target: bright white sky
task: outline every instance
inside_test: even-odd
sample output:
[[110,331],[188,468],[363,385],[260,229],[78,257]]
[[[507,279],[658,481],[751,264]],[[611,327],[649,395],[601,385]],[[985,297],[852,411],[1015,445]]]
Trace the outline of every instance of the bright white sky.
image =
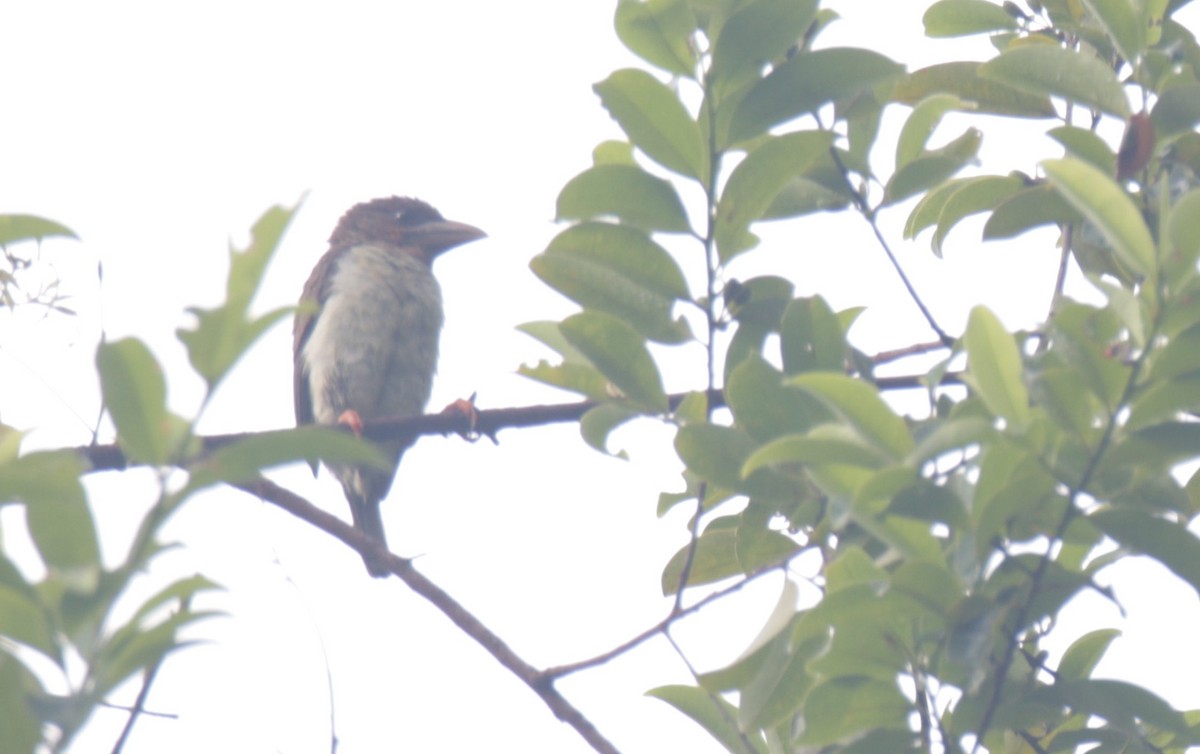
[[[33,432],[31,448],[83,443],[99,405],[91,364],[98,335],[147,339],[168,373],[171,405],[186,416],[202,395],[173,331],[189,321],[182,309],[221,300],[230,236],[239,243],[262,210],[307,196],[257,299],[262,310],[292,303],[340,213],[358,201],[396,193],[421,196],[450,218],[482,226],[491,236],[438,261],[448,315],[433,408],[477,391],[481,408],[568,400],[514,374],[516,366],[548,355],[512,328],[525,321],[560,318],[572,308],[529,273],[527,263],[557,231],[552,219],[558,188],[589,164],[593,145],[619,135],[589,87],[618,67],[634,64],[612,32],[613,2],[443,0],[437,3],[215,1],[193,8],[153,2],[9,4],[0,56],[7,110],[0,146],[0,212],[30,212],[64,222],[84,240],[45,244],[80,312],[79,318],[0,317],[0,419]],[[368,580],[357,556],[308,527],[237,492],[222,489],[192,503],[167,532],[189,546],[163,560],[164,574],[202,571],[229,587],[212,604],[230,613],[196,632],[209,642],[173,657],[160,673],[149,706],[179,720],[142,719],[125,751],[321,753],[329,750],[329,664],[341,754],[381,751],[587,751],[573,731],[556,722],[536,697],[400,583]],[[644,421],[614,436],[634,462],[610,460],[586,448],[571,426],[502,433],[500,446],[428,437],[407,455],[384,513],[391,542],[536,665],[561,664],[606,650],[656,622],[669,606],[657,590],[659,568],[685,540],[683,514],[655,518],[657,491],[677,487],[668,429]],[[852,336],[869,352],[929,338],[863,224],[848,216],[813,218],[765,229],[763,249],[739,261],[736,278],[770,270],[791,276],[802,294],[821,292],[837,307],[871,305]],[[933,259],[926,239],[900,243],[903,208],[887,218],[892,238],[946,328],[957,333],[974,303],[989,303],[1013,327],[1033,325],[1045,315],[1056,256],[1051,235],[980,249],[977,223],[951,236],[947,262]],[[611,665],[565,681],[563,691],[625,752],[719,750],[694,724],[642,692],[656,685],[689,681],[682,665],[660,639]],[[1117,590],[1132,615],[1155,609],[1152,619],[1129,624],[1103,670],[1152,685],[1180,707],[1200,707],[1194,668],[1179,666],[1200,617],[1194,592],[1157,568],[1129,567]],[[276,428],[292,424],[290,330],[272,330],[227,380],[201,427],[207,432]],[[828,2],[845,16],[824,43],[871,46],[914,68],[957,55],[984,58],[986,45],[924,40],[919,23],[925,0],[865,3]],[[736,657],[768,615],[781,583],[768,581],[680,626],[677,634],[695,666],[708,670]],[[153,492],[149,476],[137,472],[88,479],[109,553],[120,552]],[[1011,161],[1045,125],[989,133],[983,158],[997,172],[1035,166]],[[335,483],[299,467],[277,473],[277,480],[340,515],[346,506]],[[108,750],[124,720],[120,713],[104,713],[74,750]],[[1090,603],[1063,626],[1072,633],[1121,622],[1112,607]],[[699,351],[675,357],[671,389],[699,386]],[[20,526],[8,513],[9,542]]]

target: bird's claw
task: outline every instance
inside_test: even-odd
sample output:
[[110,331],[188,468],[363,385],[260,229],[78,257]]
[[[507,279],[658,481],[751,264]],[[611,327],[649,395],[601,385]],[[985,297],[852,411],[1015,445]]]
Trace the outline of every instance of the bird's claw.
[[347,409],[337,417],[337,423],[341,425],[345,425],[353,432],[355,436],[361,438],[363,434],[363,423],[361,417],[355,409]]
[[467,429],[459,430],[458,434],[468,441],[473,442],[477,441],[481,436],[477,428],[479,413],[475,406],[476,393],[474,393],[467,399],[457,399],[446,406],[440,413],[444,415],[457,415],[464,418]]

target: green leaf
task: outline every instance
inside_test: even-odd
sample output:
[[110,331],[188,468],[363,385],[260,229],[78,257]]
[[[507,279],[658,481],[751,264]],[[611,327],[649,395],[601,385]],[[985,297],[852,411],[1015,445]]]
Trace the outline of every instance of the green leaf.
[[164,465],[173,453],[173,435],[170,416],[166,407],[166,385],[160,366],[144,343],[131,337],[117,341],[100,343],[96,357],[104,403],[116,426],[118,443],[129,459],[156,465]]
[[1133,551],[1153,557],[1189,584],[1200,593],[1200,540],[1182,524],[1169,521],[1141,510],[1124,508],[1102,508],[1089,515],[1089,520],[1096,524],[1102,531],[1121,545]]
[[249,318],[249,307],[262,279],[266,267],[277,248],[282,236],[299,205],[293,208],[273,207],[261,216],[252,227],[250,245],[242,251],[230,246],[230,266],[227,282],[225,303],[214,309],[189,308],[197,320],[193,329],[179,328],[177,335],[187,348],[192,367],[206,380],[210,394],[245,351],[271,326],[292,313],[293,308],[279,308],[258,317]]
[[981,76],[979,70],[981,63],[957,61],[935,65],[912,72],[893,87],[891,94],[893,101],[913,105],[931,95],[940,92],[952,94],[966,101],[974,103],[976,112],[1020,117],[1043,118],[1055,117],[1056,112],[1048,96],[1031,93],[997,80]]
[[755,239],[746,231],[752,222],[762,219],[767,210],[785,187],[815,162],[828,154],[833,142],[833,134],[825,131],[801,131],[768,138],[753,148],[731,173],[719,200],[717,211],[716,241],[722,262],[727,262],[738,253],[751,247]]
[[923,480],[905,488],[892,499],[886,510],[888,516],[902,516],[923,521],[944,523],[952,527],[965,526],[969,524],[969,517],[963,500],[948,488]]
[[776,63],[800,39],[816,17],[818,2],[814,0],[753,0],[739,4],[722,26],[712,49],[712,63],[709,78],[720,92],[730,92],[760,76],[764,63]]
[[1200,254],[1200,189],[1193,189],[1179,199],[1171,210],[1167,225],[1168,237],[1172,246],[1173,256],[1180,257],[1175,263],[1182,269],[1191,270]]
[[1141,16],[1140,9],[1136,10],[1130,0],[1081,0],[1090,12],[1099,20],[1118,51],[1125,60],[1132,63],[1137,61],[1145,48],[1146,32]]
[[733,722],[737,719],[738,709],[722,698],[697,687],[670,685],[652,689],[646,693],[671,705],[700,725],[730,752],[746,752],[748,743],[751,748],[746,754],[764,754],[769,750],[761,732],[742,733]]
[[842,677],[828,680],[814,687],[808,696],[803,708],[804,726],[799,742],[814,747],[830,744],[842,738],[848,738],[876,729],[903,730],[907,728],[907,718],[912,712],[911,707],[894,682],[860,677]]
[[786,308],[781,322],[780,339],[784,372],[790,375],[813,371],[837,371],[843,369],[846,358],[847,346],[839,319],[821,296],[794,299]]
[[849,422],[863,438],[896,460],[902,458],[913,449],[913,440],[904,421],[880,396],[877,390],[867,382],[836,373],[812,372],[789,378],[786,383],[809,393],[823,402]]
[[[931,247],[935,254],[941,257],[945,239],[953,228],[966,217],[993,209],[1022,189],[1024,184],[1017,176],[977,176],[963,179],[947,185],[945,191],[937,190],[928,192],[909,217],[915,233],[920,231],[919,224],[925,222],[928,215],[935,211],[937,228],[931,240]],[[921,206],[931,197],[936,197],[928,207]]]
[[1083,215],[1051,186],[1043,184],[1033,186],[1017,192],[999,203],[984,226],[983,235],[984,240],[994,240],[1010,238],[1042,225],[1072,224],[1082,221]]
[[1200,122],[1200,82],[1173,86],[1161,92],[1151,111],[1151,120],[1158,138],[1165,139],[1184,133],[1192,132]]
[[615,25],[617,36],[627,48],[648,62],[672,73],[687,77],[694,76],[698,63],[691,36],[695,29],[694,16],[686,0],[620,0],[615,15]]
[[1116,629],[1096,629],[1078,638],[1065,651],[1056,671],[1056,677],[1061,681],[1074,681],[1088,678],[1111,643],[1121,632]]
[[652,159],[667,168],[683,175],[695,178],[705,185],[708,181],[707,152],[702,139],[699,127],[686,110],[673,90],[645,71],[634,69],[623,69],[614,72],[606,79],[593,87],[605,107],[629,137],[630,141]]
[[619,426],[640,415],[637,411],[621,405],[612,403],[602,403],[586,412],[580,419],[580,431],[583,438],[590,446],[603,453],[624,459],[628,457],[624,450],[612,453],[608,450],[607,443],[610,433]]
[[963,134],[941,148],[924,152],[895,172],[887,184],[886,199],[889,203],[898,202],[941,183],[975,160],[982,140],[982,132],[974,128],[968,128]]
[[1036,689],[1028,695],[1027,701],[1034,702],[1044,701],[1064,705],[1079,713],[1098,716],[1118,725],[1135,718],[1155,727],[1177,733],[1186,733],[1189,727],[1183,716],[1158,696],[1143,688],[1123,681],[1086,679],[1061,682]]
[[44,607],[18,590],[0,583],[0,636],[6,640],[23,644],[38,650],[55,662],[61,665],[63,661],[62,651],[56,642],[53,630]]
[[824,405],[808,394],[784,386],[782,374],[759,354],[751,353],[729,375],[724,392],[727,404],[734,415],[738,427],[757,440],[764,441],[809,429],[817,424],[831,420],[834,416]]
[[[799,545],[784,534],[774,531],[763,531],[757,545],[751,553],[753,559],[744,559],[747,550],[738,550],[739,538],[737,528],[716,528],[711,526],[697,540],[686,587],[712,583],[736,576],[752,573],[762,568],[781,563],[799,549]],[[684,565],[688,559],[690,544],[680,549],[668,562],[663,571],[661,583],[664,596],[674,595],[679,587]]]
[[975,34],[1014,30],[1018,28],[1015,18],[1001,7],[986,0],[938,0],[926,10],[923,20],[926,35],[934,38],[963,36]]
[[44,692],[36,678],[17,658],[7,652],[0,652],[0,729],[5,733],[0,739],[0,754],[29,754],[40,750],[38,742],[44,743],[41,738],[42,730],[42,716],[31,710],[30,699]]
[[741,100],[732,116],[730,132],[734,142],[754,137],[783,122],[815,110],[827,103],[845,98],[902,73],[903,67],[884,56],[869,50],[852,48],[830,48],[798,54],[777,67],[765,78],[754,85]]
[[5,214],[0,216],[0,247],[4,247],[15,242],[30,240],[40,241],[45,238],[58,237],[74,239],[78,240],[78,236],[70,229],[56,222],[36,216],[23,214]]
[[679,429],[675,441],[676,451],[689,470],[702,479],[723,488],[742,492],[754,498],[774,502],[793,501],[801,496],[799,485],[779,473],[764,468],[743,478],[742,465],[758,445],[741,429],[708,424],[689,424]]
[[1119,260],[1144,278],[1153,279],[1156,269],[1156,249],[1154,241],[1139,210],[1126,193],[1109,177],[1090,164],[1076,158],[1069,157],[1043,161],[1042,166],[1061,195],[1100,230]]
[[1015,341],[992,312],[983,306],[977,306],[971,310],[964,340],[968,359],[968,372],[971,383],[994,414],[1004,419],[1011,428],[1021,430],[1028,424],[1030,417],[1028,392],[1023,382],[1021,357]]
[[1126,120],[1130,114],[1130,108],[1122,86],[1111,67],[1090,53],[1072,51],[1050,44],[1030,44],[1012,47],[979,68],[979,74],[1036,95],[1058,96]]
[[180,610],[158,624],[145,629],[132,624],[127,624],[116,631],[110,641],[98,650],[91,669],[97,694],[104,694],[134,674],[155,664],[169,653],[185,647],[192,642],[180,642],[176,633],[182,628],[204,618],[211,617],[212,613]]
[[831,430],[799,435],[787,435],[767,443],[747,457],[741,472],[745,477],[762,468],[789,465],[840,465],[876,469],[886,466],[890,459],[877,449],[867,445],[854,433],[843,427],[827,425],[816,429]]
[[588,220],[613,216],[630,225],[648,230],[672,232],[688,232],[690,227],[682,204],[672,184],[635,166],[614,164],[596,165],[573,178],[563,187],[558,197],[556,209],[556,220]]
[[562,322],[560,328],[565,339],[586,356],[589,361],[629,399],[652,411],[666,411],[667,401],[657,366],[640,334],[630,325],[606,313],[589,310],[573,315]]
[[945,113],[954,110],[973,110],[973,104],[954,95],[943,93],[934,93],[917,103],[906,120],[897,142],[895,166],[897,170],[908,164],[921,155]]
[[1069,154],[1084,160],[1109,176],[1116,173],[1116,156],[1104,139],[1091,130],[1075,126],[1065,125],[1049,130],[1047,135],[1061,144]]
[[689,294],[681,269],[669,253],[639,229],[607,223],[585,222],[568,228],[553,239],[545,252],[531,261],[531,268],[546,283],[586,308],[598,309],[623,319],[648,338],[665,343],[682,343],[690,337],[690,329],[684,320],[671,318],[675,300],[688,300]]

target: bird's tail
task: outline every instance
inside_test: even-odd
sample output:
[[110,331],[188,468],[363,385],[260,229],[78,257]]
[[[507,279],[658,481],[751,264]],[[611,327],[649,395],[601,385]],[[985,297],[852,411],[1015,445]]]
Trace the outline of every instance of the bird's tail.
[[[387,543],[380,511],[380,501],[368,499],[347,488],[347,497],[350,503],[353,522],[357,529],[376,541],[386,550]],[[372,577],[379,578],[388,576],[391,572],[385,561],[364,554],[363,559],[368,572]]]

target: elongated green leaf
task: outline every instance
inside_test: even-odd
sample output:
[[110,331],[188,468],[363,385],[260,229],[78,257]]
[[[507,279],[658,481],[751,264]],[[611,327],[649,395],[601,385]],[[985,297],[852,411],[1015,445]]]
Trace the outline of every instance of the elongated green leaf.
[[902,128],[897,142],[895,166],[898,170],[914,160],[924,151],[929,140],[945,113],[954,110],[973,110],[973,104],[954,95],[943,93],[935,93],[920,101],[913,109]]
[[952,37],[1011,30],[1017,29],[1016,19],[1001,7],[987,0],[938,0],[926,10],[923,20],[926,35],[930,37]]
[[1161,729],[1178,733],[1186,732],[1189,726],[1183,716],[1158,696],[1139,686],[1116,680],[1085,679],[1058,682],[1053,685],[1039,688],[1029,694],[1028,699],[1033,702],[1049,701],[1067,706],[1073,710],[1088,715],[1095,715],[1119,724],[1134,718]]
[[187,348],[192,367],[205,379],[211,393],[245,351],[270,327],[291,313],[292,308],[279,308],[258,317],[249,317],[250,304],[261,282],[265,270],[299,205],[293,208],[273,207],[261,216],[252,227],[250,245],[245,249],[230,248],[230,260],[225,303],[214,309],[190,308],[189,312],[196,316],[194,328],[179,328],[177,335]]
[[766,78],[754,85],[738,105],[732,116],[730,131],[733,142],[757,136],[773,126],[817,109],[827,103],[845,98],[903,72],[902,66],[880,54],[869,50],[850,48],[831,48],[799,54],[774,69]]
[[1056,672],[1056,677],[1063,681],[1073,681],[1088,678],[1112,641],[1122,633],[1116,629],[1096,629],[1076,639],[1064,653]]
[[652,159],[669,169],[708,184],[707,154],[698,125],[688,113],[674,91],[647,72],[636,69],[621,69],[593,87],[604,106],[627,134],[631,142]]
[[532,270],[549,285],[587,308],[599,309],[626,320],[647,337],[660,342],[678,343],[690,338],[690,329],[684,320],[672,318],[672,307],[677,299],[686,299],[690,296],[682,272],[673,258],[644,232],[635,228],[607,223],[586,222],[568,228],[553,239],[545,252],[530,262]]
[[12,243],[27,240],[41,240],[46,238],[57,237],[78,239],[77,235],[70,229],[54,221],[31,215],[19,214],[5,214],[0,216],[0,248]]
[[1056,112],[1048,96],[1029,92],[990,78],[982,77],[979,73],[980,63],[957,61],[935,65],[912,72],[893,87],[891,94],[893,101],[913,105],[934,93],[943,92],[955,95],[974,104],[976,111],[1011,116],[1039,118],[1055,117]]
[[994,414],[1005,419],[1009,426],[1021,430],[1028,424],[1030,416],[1028,392],[1023,382],[1021,357],[1015,341],[992,312],[983,306],[977,306],[971,311],[964,340],[968,358],[968,372],[972,384]]
[[116,426],[118,443],[129,458],[155,465],[162,465],[170,458],[172,451],[172,433],[166,405],[166,385],[160,366],[144,343],[131,337],[117,341],[102,343],[97,352],[97,362],[104,402]]
[[1175,263],[1180,269],[1191,270],[1200,254],[1200,190],[1193,189],[1178,200],[1172,209],[1167,226],[1169,238],[1173,246],[1173,257],[1181,258]]
[[1024,189],[1001,201],[985,224],[983,234],[985,240],[1012,238],[1031,229],[1045,225],[1068,224],[1082,221],[1083,215],[1050,185],[1041,184]]
[[974,128],[969,128],[953,141],[938,149],[926,151],[906,164],[893,175],[887,186],[887,202],[894,203],[900,201],[941,183],[975,160],[982,140],[982,132]]
[[1100,22],[1118,51],[1125,60],[1131,62],[1137,61],[1145,47],[1146,31],[1141,16],[1140,10],[1135,8],[1131,0],[1082,0],[1083,3]]
[[614,215],[623,222],[643,229],[673,232],[687,232],[690,227],[682,204],[673,186],[668,182],[650,174],[638,167],[629,165],[607,164],[595,166],[572,178],[562,189],[557,200],[557,220],[590,220]]
[[572,316],[562,322],[560,328],[564,337],[586,357],[618,389],[631,400],[651,410],[666,411],[667,401],[658,369],[642,338],[632,326],[610,315],[596,311],[585,311]]
[[937,218],[937,228],[931,240],[932,249],[938,256],[942,255],[944,242],[949,233],[960,221],[968,216],[993,209],[1020,190],[1024,184],[1017,176],[980,176],[966,179],[949,192]]
[[1156,272],[1156,247],[1150,231],[1137,207],[1123,190],[1109,177],[1090,164],[1076,158],[1068,157],[1060,159],[1043,161],[1042,166],[1060,194],[1100,230],[1120,261],[1138,274],[1152,280]]
[[1012,47],[979,68],[980,75],[1000,81],[1012,87],[1037,95],[1059,96],[1094,109],[1125,119],[1131,114],[1123,88],[1111,67],[1090,53],[1073,51],[1046,44],[1031,44]]
[[618,37],[627,48],[648,62],[672,73],[687,77],[694,77],[698,62],[691,36],[695,29],[694,16],[686,0],[619,0],[615,18],[615,26]]
[[742,471],[743,463],[758,445],[741,429],[709,424],[690,424],[681,428],[676,436],[675,447],[680,458],[697,477],[725,489],[734,490],[768,502],[793,501],[801,497],[802,485],[770,469],[761,469],[744,477]]
[[769,750],[766,742],[760,732],[742,733],[733,722],[737,719],[738,710],[722,698],[697,687],[673,685],[657,687],[648,691],[647,695],[660,699],[674,707],[700,725],[729,751],[744,752],[748,742],[751,748],[746,754],[766,754]]
[[825,372],[811,372],[789,378],[785,383],[812,394],[847,420],[863,438],[888,454],[892,459],[899,460],[913,449],[913,440],[905,423],[881,397],[875,388],[864,381],[855,379],[842,374]]
[[712,51],[713,61],[709,77],[722,92],[729,92],[759,76],[765,62],[777,62],[798,41],[815,19],[818,4],[816,0],[754,0],[741,4],[722,25]]
[[1156,559],[1189,584],[1200,594],[1200,539],[1183,524],[1171,522],[1142,510],[1123,508],[1105,508],[1095,511],[1089,517],[1103,532],[1123,546]]
[[1069,154],[1087,161],[1106,174],[1113,175],[1116,171],[1116,155],[1104,140],[1092,130],[1075,126],[1066,125],[1049,130],[1046,135],[1061,143]]
[[716,239],[722,262],[727,261],[752,245],[752,237],[747,232],[750,223],[760,219],[784,187],[820,158],[826,156],[833,142],[833,134],[825,131],[799,131],[768,139],[752,149],[731,174],[718,202]]

